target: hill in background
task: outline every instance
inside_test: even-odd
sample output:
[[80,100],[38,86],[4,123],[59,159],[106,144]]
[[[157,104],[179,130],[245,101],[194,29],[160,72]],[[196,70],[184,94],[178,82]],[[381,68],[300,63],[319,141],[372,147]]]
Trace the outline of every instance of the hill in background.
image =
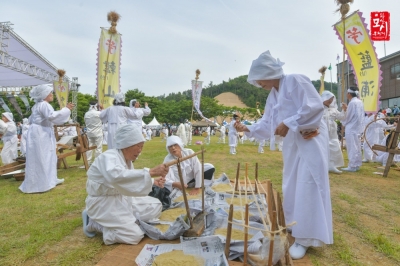
[[239,97],[235,94],[231,92],[224,92],[214,97],[214,99],[218,100],[219,104],[221,104],[228,107],[233,107],[235,106],[241,108],[247,108],[248,106],[241,101]]

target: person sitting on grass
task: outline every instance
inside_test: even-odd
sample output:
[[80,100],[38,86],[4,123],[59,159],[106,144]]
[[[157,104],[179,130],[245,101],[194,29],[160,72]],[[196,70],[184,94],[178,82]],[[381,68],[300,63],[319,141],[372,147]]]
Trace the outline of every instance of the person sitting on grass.
[[[133,124],[126,124],[118,128],[115,135],[115,148],[102,153],[95,160],[87,172],[88,177],[86,187],[88,195],[86,199],[86,209],[82,212],[83,224],[83,230],[87,237],[94,237],[97,231],[103,233],[103,240],[106,245],[110,245],[115,243],[134,244],[138,244],[144,236],[144,233],[138,225],[137,219],[147,222],[156,219],[160,216],[162,209],[162,204],[158,199],[148,196],[152,189],[153,184],[159,187],[163,187],[165,182],[164,176],[168,173],[168,168],[164,163],[153,168],[134,169],[133,163],[142,151],[145,141],[140,130]],[[150,177],[159,177],[154,179]]]
[[[191,158],[181,162],[181,166],[182,176],[186,187],[195,188],[190,191],[190,195],[195,195],[200,193],[200,189],[202,185],[202,178],[201,174],[202,168],[201,164],[197,156]],[[169,154],[165,157],[164,162],[165,163],[176,160],[176,159],[185,157],[193,154],[195,152],[193,150],[185,148],[182,140],[177,136],[171,136],[167,138],[166,147],[167,151]],[[178,196],[178,192],[182,190],[177,165],[175,164],[169,168],[169,172],[166,176],[166,180],[165,187],[171,192],[170,196],[172,199]],[[212,164],[204,164],[204,179],[208,180],[212,180],[215,169]]]

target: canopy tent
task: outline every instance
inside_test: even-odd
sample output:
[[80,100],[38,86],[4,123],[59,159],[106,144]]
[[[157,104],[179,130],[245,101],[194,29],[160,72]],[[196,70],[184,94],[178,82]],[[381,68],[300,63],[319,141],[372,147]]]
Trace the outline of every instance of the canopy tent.
[[[42,84],[52,84],[54,80],[58,80],[57,68],[12,30],[10,22],[0,22],[0,88],[4,89],[11,88],[11,89],[25,87],[34,86]],[[68,77],[64,75],[64,81],[69,81]]]
[[155,117],[154,117],[152,121],[146,125],[148,126],[146,127],[154,128],[159,129],[157,128],[161,128],[161,126]]

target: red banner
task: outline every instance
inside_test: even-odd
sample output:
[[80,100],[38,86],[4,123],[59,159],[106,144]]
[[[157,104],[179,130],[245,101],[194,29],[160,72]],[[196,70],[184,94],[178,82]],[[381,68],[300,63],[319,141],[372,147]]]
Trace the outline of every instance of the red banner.
[[390,39],[390,13],[386,11],[382,11],[384,12],[371,12],[371,33],[370,33],[372,41],[389,41]]

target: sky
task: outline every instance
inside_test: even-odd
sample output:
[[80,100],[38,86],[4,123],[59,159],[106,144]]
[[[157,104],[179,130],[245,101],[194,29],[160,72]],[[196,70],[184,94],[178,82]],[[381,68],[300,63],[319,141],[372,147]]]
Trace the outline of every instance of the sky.
[[[106,14],[110,11],[115,11],[122,16],[116,28],[122,35],[121,82],[121,91],[125,92],[136,88],[150,96],[166,95],[191,89],[191,80],[195,78],[195,70],[200,68],[203,87],[210,83],[217,84],[242,75],[247,75],[252,62],[264,51],[269,50],[273,56],[286,63],[283,67],[285,74],[295,73],[304,74],[312,80],[319,80],[318,68],[332,64],[332,72],[326,71],[325,81],[336,81],[337,54],[342,61],[342,46],[332,27],[340,18],[340,14],[333,12],[338,8],[334,0],[311,0],[307,1],[289,0],[282,1],[270,0],[125,0],[106,1],[102,0],[35,1],[17,0],[3,0],[0,9],[0,22],[8,21],[12,22],[14,31],[55,66],[65,70],[68,77],[78,77],[82,93],[94,94],[96,87],[96,70],[97,50],[101,27],[110,27]],[[351,7],[349,14],[357,10],[361,11],[368,25],[370,20],[370,11],[389,11],[391,15],[391,40],[386,43],[386,56],[400,50],[400,0],[355,0]],[[375,42],[378,58],[385,56],[384,42]]]

